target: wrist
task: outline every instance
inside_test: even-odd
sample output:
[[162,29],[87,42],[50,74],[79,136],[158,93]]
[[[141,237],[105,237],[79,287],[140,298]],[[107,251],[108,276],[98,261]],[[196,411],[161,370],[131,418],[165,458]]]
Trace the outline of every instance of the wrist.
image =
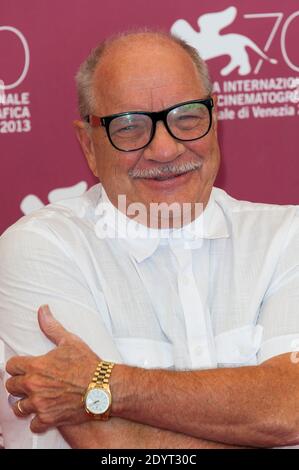
[[137,398],[135,383],[135,372],[137,368],[125,365],[119,364],[115,364],[110,379],[110,386],[112,397],[111,416],[115,417],[124,418],[127,416],[131,407],[131,403]]

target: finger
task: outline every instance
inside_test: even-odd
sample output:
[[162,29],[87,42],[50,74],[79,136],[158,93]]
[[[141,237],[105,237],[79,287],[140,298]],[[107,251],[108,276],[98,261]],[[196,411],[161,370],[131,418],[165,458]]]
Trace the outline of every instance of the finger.
[[7,361],[6,366],[6,370],[9,374],[14,376],[15,375],[23,374],[27,372],[30,366],[31,360],[32,362],[32,357],[24,356],[14,356]]
[[10,408],[13,408],[14,404],[19,400],[21,400],[21,399],[26,397],[22,396],[14,396],[11,394],[9,394],[8,397],[8,401]]
[[29,398],[24,398],[18,400],[13,404],[12,409],[15,415],[20,418],[26,418],[35,411],[34,410],[34,409],[31,402]]
[[47,425],[41,422],[38,416],[35,416],[31,422],[30,427],[31,431],[34,433],[42,433],[46,431],[49,427],[49,425]]
[[18,376],[12,377],[6,380],[6,388],[8,392],[12,395],[16,396],[20,396],[27,395],[28,391],[25,380],[25,375],[22,375]]
[[39,325],[44,334],[56,345],[58,345],[64,340],[68,338],[70,334],[54,317],[50,310],[48,305],[42,305],[38,310],[38,317]]

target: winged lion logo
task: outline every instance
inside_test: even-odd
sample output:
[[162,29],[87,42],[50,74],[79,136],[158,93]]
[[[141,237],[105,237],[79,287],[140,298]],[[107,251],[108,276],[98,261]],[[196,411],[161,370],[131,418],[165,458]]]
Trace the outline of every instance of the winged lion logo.
[[226,55],[230,56],[230,61],[220,72],[222,76],[226,76],[237,68],[239,75],[248,75],[251,71],[251,66],[248,53],[246,49],[248,48],[252,50],[261,58],[273,64],[277,64],[277,60],[267,56],[254,41],[244,35],[232,33],[221,34],[221,30],[233,23],[237,15],[237,8],[232,6],[218,12],[202,14],[198,19],[199,32],[193,29],[187,21],[183,19],[176,20],[171,29],[171,32],[185,40],[197,49],[204,60],[207,60],[221,56]]

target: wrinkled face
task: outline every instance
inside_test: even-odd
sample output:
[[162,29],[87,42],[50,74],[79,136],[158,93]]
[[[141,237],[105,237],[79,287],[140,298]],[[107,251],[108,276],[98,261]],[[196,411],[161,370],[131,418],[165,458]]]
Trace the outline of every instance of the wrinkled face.
[[[207,203],[219,166],[219,149],[217,140],[215,111],[213,111],[213,124],[208,134],[201,139],[190,142],[184,142],[177,140],[170,135],[162,122],[158,122],[154,138],[148,146],[140,150],[125,153],[115,149],[110,142],[104,127],[94,128],[89,135],[90,143],[85,130],[81,129],[81,143],[91,168],[104,187],[111,202],[117,207],[119,194],[126,195],[127,204],[137,202],[149,207],[150,202],[171,204],[175,202],[180,204],[198,202]],[[103,58],[94,75],[94,92],[96,99],[95,115],[101,116],[130,111],[159,111],[185,101],[206,98],[207,94],[193,62],[184,50],[166,40],[158,41],[153,38],[144,38],[131,39],[113,44]],[[160,180],[152,178],[135,178],[136,170],[144,170],[160,168],[169,165],[175,165],[179,168],[190,163],[198,168],[182,175]]]

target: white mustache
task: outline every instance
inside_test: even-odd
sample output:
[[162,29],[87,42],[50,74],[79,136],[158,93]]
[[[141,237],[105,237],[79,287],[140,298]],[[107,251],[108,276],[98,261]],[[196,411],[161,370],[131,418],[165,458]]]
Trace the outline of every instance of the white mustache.
[[194,162],[188,162],[180,164],[167,164],[162,167],[158,167],[149,169],[133,169],[129,170],[128,175],[133,178],[147,178],[149,179],[183,174],[191,171],[199,169],[202,165],[202,161],[198,161]]

